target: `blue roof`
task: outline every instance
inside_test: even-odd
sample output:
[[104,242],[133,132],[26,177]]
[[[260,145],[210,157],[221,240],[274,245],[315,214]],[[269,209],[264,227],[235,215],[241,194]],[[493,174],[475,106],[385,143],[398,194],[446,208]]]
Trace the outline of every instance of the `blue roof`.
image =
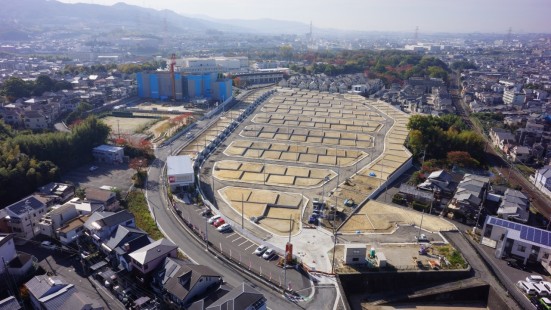
[[526,241],[548,247],[551,247],[551,232],[541,229],[501,219],[494,217],[490,217],[487,223],[493,225],[502,227],[519,232],[520,234],[520,239]]
[[[8,209],[12,212],[18,215],[21,215],[29,211],[35,210],[39,210],[45,206],[46,205],[35,197],[31,195],[25,198],[6,207]],[[30,209],[27,208],[30,207]]]

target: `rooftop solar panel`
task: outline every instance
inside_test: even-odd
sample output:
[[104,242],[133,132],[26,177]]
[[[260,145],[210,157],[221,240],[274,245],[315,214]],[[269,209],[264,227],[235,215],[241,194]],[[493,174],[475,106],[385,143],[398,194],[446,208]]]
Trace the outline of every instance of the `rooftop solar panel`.
[[533,241],[534,239],[535,230],[532,228],[528,228],[528,231],[527,240]]
[[528,232],[526,231],[528,231],[528,227],[524,226],[522,227],[521,228],[520,236],[522,239],[526,239],[527,237]]
[[534,241],[534,242],[541,243],[542,231],[540,230],[535,230]]
[[544,244],[548,245],[550,241],[549,238],[549,233],[544,232],[542,235],[542,244]]

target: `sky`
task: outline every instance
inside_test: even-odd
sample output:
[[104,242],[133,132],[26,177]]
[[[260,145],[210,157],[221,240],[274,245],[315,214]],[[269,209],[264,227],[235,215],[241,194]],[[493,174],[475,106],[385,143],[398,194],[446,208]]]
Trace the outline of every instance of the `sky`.
[[551,0],[279,0],[275,1],[257,0],[92,0],[58,0],[67,3],[74,3],[78,2],[109,5],[119,2],[160,10],[169,9],[186,16],[206,16],[217,19],[258,19],[267,18],[302,22],[308,24],[312,22],[314,27],[366,31],[391,31],[412,32],[419,26],[419,32],[464,32],[507,33],[510,27],[513,33],[544,32],[551,33]]

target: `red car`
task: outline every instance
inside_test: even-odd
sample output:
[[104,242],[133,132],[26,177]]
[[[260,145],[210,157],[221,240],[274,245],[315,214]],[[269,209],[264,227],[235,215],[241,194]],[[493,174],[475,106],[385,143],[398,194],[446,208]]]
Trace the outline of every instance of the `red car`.
[[223,218],[219,218],[221,219],[216,220],[213,225],[215,226],[213,227],[218,227],[222,225],[223,224],[225,224],[225,220]]

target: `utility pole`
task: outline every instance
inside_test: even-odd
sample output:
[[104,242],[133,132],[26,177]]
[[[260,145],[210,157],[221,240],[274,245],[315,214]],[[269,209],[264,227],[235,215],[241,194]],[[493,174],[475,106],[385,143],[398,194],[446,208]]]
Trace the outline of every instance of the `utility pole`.
[[418,236],[417,240],[421,239],[420,238],[421,233],[422,225],[424,214],[424,210],[423,208],[421,220],[419,228]]
[[[286,273],[287,267],[286,268],[287,262],[287,252],[285,253],[284,262],[284,267],[283,265],[284,271],[284,289],[283,287],[284,293],[285,293],[287,289],[287,280],[286,282],[287,276],[287,271]],[[291,234],[293,222],[292,214],[289,219],[290,220],[289,237],[289,245],[291,242]]]
[[332,256],[332,272],[334,275],[335,271],[335,256],[337,240],[337,236],[336,234],[337,232],[335,223],[336,221],[337,203],[337,196],[335,196],[335,205],[333,219],[333,232],[334,244]]
[[244,196],[242,192],[241,207],[241,221],[242,231],[244,228]]

